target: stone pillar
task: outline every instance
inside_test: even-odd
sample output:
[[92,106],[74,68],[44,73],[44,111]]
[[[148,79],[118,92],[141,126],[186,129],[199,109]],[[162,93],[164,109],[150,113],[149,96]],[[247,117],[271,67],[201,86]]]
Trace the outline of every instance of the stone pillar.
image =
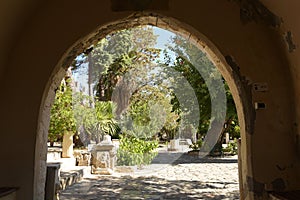
[[58,200],[58,191],[60,183],[59,181],[60,171],[60,164],[58,163],[52,163],[47,165],[46,181],[45,188],[45,200]]
[[170,151],[175,151],[179,150],[179,139],[172,139],[174,140],[170,140],[170,147],[167,149]]
[[111,137],[109,135],[105,135],[103,141],[96,145],[94,147],[92,151],[92,169],[91,171],[93,174],[110,175],[113,173],[115,165],[116,159],[116,151],[115,147],[112,143],[111,141]]
[[73,156],[73,133],[71,132],[65,132],[63,136],[62,149],[62,157],[65,158],[72,158]]
[[243,177],[242,166],[242,162],[241,147],[241,139],[239,139],[237,140],[238,152],[238,166],[239,180],[239,184],[240,198],[241,200],[245,199],[245,194],[243,182],[244,182]]
[[192,140],[191,138],[192,142],[196,143],[197,141],[197,132],[194,130],[192,130]]
[[225,133],[225,143],[228,144],[230,139],[229,137],[229,133]]

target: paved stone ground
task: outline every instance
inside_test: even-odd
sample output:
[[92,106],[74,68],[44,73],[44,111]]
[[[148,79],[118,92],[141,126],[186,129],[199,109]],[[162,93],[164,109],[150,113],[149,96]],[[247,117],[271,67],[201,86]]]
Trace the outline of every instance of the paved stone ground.
[[68,200],[83,199],[87,200],[106,199],[146,199],[150,200],[175,199],[229,199],[227,200],[239,199],[238,184],[238,172],[237,157],[217,158],[200,158],[180,153],[160,153],[151,165],[145,167],[132,173],[116,174],[112,176],[91,176],[61,192],[60,196],[60,200]]

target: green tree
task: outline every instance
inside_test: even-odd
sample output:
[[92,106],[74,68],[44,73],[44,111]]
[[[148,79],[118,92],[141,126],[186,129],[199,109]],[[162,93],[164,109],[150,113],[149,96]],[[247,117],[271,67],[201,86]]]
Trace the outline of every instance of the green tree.
[[52,145],[56,141],[62,137],[64,133],[68,132],[72,132],[75,133],[76,131],[76,123],[73,110],[73,105],[72,90],[70,84],[71,80],[69,77],[65,77],[62,81],[56,93],[55,99],[53,105],[51,109],[50,122],[48,138]]
[[[103,136],[107,134],[113,137],[117,137],[120,130],[115,119],[113,113],[114,108],[115,110],[115,105],[110,101],[105,101],[105,102],[94,99],[87,95],[85,95],[81,92],[77,92],[75,95],[76,100],[74,103],[74,112],[76,119],[77,127],[81,127],[80,131],[84,131],[84,133],[87,133],[90,140],[94,140],[99,143]],[[90,102],[93,102],[91,106]]]
[[[107,35],[106,37],[102,39],[96,44],[92,46],[74,60],[73,65],[73,70],[78,71],[83,68],[87,67],[89,90],[89,95],[93,95],[91,89],[93,85],[98,97],[100,101],[109,101],[111,96],[112,89],[118,81],[120,73],[125,72],[126,67],[134,60],[135,62],[139,61],[141,63],[146,61],[145,59],[151,57],[151,50],[148,48],[156,43],[157,36],[153,33],[153,27],[149,26],[140,26],[122,30]],[[116,72],[116,74],[110,72]]]
[[[234,137],[239,137],[239,129],[236,108],[231,93],[227,84],[211,61],[208,58],[205,53],[200,50],[194,45],[187,40],[178,35],[172,37],[169,44],[164,52],[165,56],[163,61],[166,67],[166,71],[172,72],[167,69],[170,67],[181,73],[183,78],[187,80],[193,89],[197,97],[198,105],[193,106],[199,106],[200,117],[198,133],[199,133],[198,137],[204,136],[211,127],[209,127],[212,112],[211,105],[212,98],[215,98],[218,94],[213,91],[209,91],[208,85],[214,85],[214,81],[221,79],[223,80],[225,86],[227,102],[227,107],[225,123],[227,126],[222,130],[222,134],[228,131]],[[184,105],[180,105],[178,99],[174,96],[172,100],[173,110],[181,114],[185,110]],[[183,103],[190,104],[196,104],[188,99]],[[170,52],[176,56],[175,60],[171,59]],[[180,87],[176,90],[184,92],[184,87]]]
[[124,115],[122,119],[124,123],[122,127],[128,127],[128,129],[124,130],[127,134],[134,135],[135,137],[148,139],[155,138],[162,130],[166,130],[168,128],[172,128],[177,126],[176,119],[177,115],[173,112],[171,112],[172,108],[170,101],[170,97],[168,97],[167,93],[154,86],[146,85],[142,87],[131,96],[130,103],[130,107]]

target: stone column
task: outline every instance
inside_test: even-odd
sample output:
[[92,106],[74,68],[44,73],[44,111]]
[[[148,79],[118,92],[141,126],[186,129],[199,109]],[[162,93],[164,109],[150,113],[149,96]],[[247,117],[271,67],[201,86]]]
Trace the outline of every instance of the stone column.
[[91,172],[94,174],[110,175],[113,173],[115,165],[116,159],[116,151],[115,147],[112,143],[111,141],[111,137],[109,135],[105,135],[103,141],[96,145],[94,147],[92,151],[92,168]]
[[58,193],[60,182],[59,183],[60,169],[60,164],[58,163],[50,163],[52,164],[47,164],[46,182],[45,187],[45,199],[48,200],[58,200]]
[[172,139],[174,140],[170,140],[170,148],[169,146],[168,151],[175,151],[179,150],[179,139]]
[[239,180],[239,184],[240,198],[241,200],[245,199],[245,197],[244,184],[242,168],[242,161],[241,146],[241,139],[239,139],[237,140],[238,148],[238,166]]
[[73,156],[73,133],[71,132],[65,132],[63,136],[62,151],[62,157],[65,158],[72,158]]
[[228,144],[230,139],[229,134],[230,133],[225,133],[225,143]]

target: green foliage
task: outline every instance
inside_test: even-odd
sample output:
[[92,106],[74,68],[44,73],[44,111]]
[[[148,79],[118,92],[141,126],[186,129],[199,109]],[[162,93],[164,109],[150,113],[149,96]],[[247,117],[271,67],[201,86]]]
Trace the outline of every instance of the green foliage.
[[113,137],[117,137],[120,130],[117,124],[117,122],[114,118],[113,112],[116,106],[110,101],[105,102],[91,99],[90,97],[81,93],[76,93],[77,100],[75,104],[74,109],[77,125],[78,127],[83,126],[86,132],[93,138],[99,141],[103,135],[107,134]]
[[[100,101],[107,101],[111,100],[111,94],[121,75],[128,71],[133,65],[136,66],[148,63],[157,57],[159,53],[158,50],[151,48],[156,42],[157,38],[153,31],[153,27],[149,26],[140,26],[122,30],[109,34],[97,43],[92,46],[76,58],[72,64],[73,70],[78,72],[87,71],[89,86],[94,85],[94,89],[97,96]],[[87,67],[89,69],[83,69]]]
[[226,148],[222,148],[222,150],[224,153],[228,153],[232,155],[236,155],[238,153],[237,140],[237,139],[232,140],[234,141],[229,142],[227,147]]
[[196,150],[200,150],[200,148],[201,148],[203,143],[201,139],[199,139],[199,141],[198,139],[196,143],[193,143],[188,147],[195,151]]
[[[204,52],[201,51],[187,40],[177,35],[171,38],[169,45],[164,51],[166,58],[157,65],[161,50],[153,48],[156,42],[157,37],[150,26],[143,26],[119,31],[108,35],[77,58],[74,63],[74,69],[78,70],[84,66],[88,66],[89,84],[93,84],[94,93],[100,102],[115,102],[117,107],[112,109],[116,109],[117,117],[122,119],[122,131],[134,138],[150,139],[159,132],[166,135],[168,139],[174,138],[179,129],[179,125],[185,117],[190,119],[193,123],[191,125],[196,128],[195,118],[191,115],[188,109],[195,110],[199,109],[200,116],[197,134],[199,139],[207,133],[211,120],[211,111],[212,98],[216,97],[219,93],[208,90],[208,85],[213,84],[217,80],[223,80],[225,84],[227,102],[226,127],[223,131],[229,132],[231,137],[235,138],[239,137],[239,128],[235,105],[227,84],[220,75],[217,69]],[[86,130],[91,134],[96,133],[101,135],[105,133],[111,135],[118,134],[119,130],[113,117],[110,110],[108,113],[102,106],[109,106],[97,102],[93,105],[84,103],[78,110],[81,124],[84,124]],[[175,93],[186,94],[185,86],[175,83],[177,82],[182,83],[185,79],[193,90],[197,98],[197,102],[188,97],[182,102],[177,98]],[[165,110],[166,114],[164,119],[159,112],[153,113],[150,108],[157,104],[162,106],[156,110]],[[112,99],[112,94],[119,94],[117,99]],[[125,78],[124,74],[130,74],[130,81]],[[121,115],[125,108],[129,108],[126,114]],[[182,75],[178,79],[169,77],[175,77],[178,73]],[[198,149],[200,144],[196,143],[193,148]],[[189,126],[189,124],[184,124],[180,128]],[[218,112],[216,118],[218,119],[220,114]],[[157,73],[151,74],[154,70]],[[134,160],[143,159],[140,157]],[[88,102],[93,102],[93,100],[88,100]],[[171,85],[173,89],[168,88]],[[164,124],[160,124],[163,120]],[[121,150],[118,154],[122,154]]]
[[[191,107],[199,106],[200,118],[198,131],[198,139],[205,135],[210,127],[209,127],[211,120],[211,100],[219,94],[214,91],[208,91],[208,85],[214,85],[215,80],[223,80],[225,87],[227,103],[227,107],[225,123],[227,124],[227,128],[221,132],[229,132],[231,137],[236,138],[240,136],[236,109],[232,95],[227,84],[212,62],[208,59],[207,55],[187,40],[178,35],[173,36],[167,48],[164,52],[165,56],[163,61],[166,68],[170,67],[181,73],[182,75],[188,82],[193,89],[197,97],[198,105],[194,102],[188,99],[181,106],[178,100],[174,94],[171,102],[173,106],[173,111],[179,113],[181,117],[185,112],[185,105],[192,105]],[[170,56],[171,51],[177,58],[173,61]],[[185,92],[183,87],[176,90],[178,91]],[[217,112],[216,120],[220,117]],[[219,88],[215,88],[216,92]],[[216,107],[220,105],[212,105]]]
[[109,135],[114,136],[118,133],[119,127],[117,126],[117,122],[114,118],[113,112],[114,112],[115,107],[112,101],[107,102],[95,101],[95,107],[97,119],[99,124],[98,125],[99,128],[101,128],[101,132],[104,134],[108,134]]
[[155,140],[147,140],[141,139],[131,136],[125,135],[121,135],[120,141],[120,145],[117,154],[117,159],[118,165],[127,165],[125,166],[141,165],[150,164],[151,162],[157,154],[157,152],[153,150],[159,147],[158,146],[158,142]]
[[51,142],[57,141],[57,139],[61,138],[65,132],[71,132],[75,133],[76,131],[76,123],[73,110],[72,97],[72,90],[70,86],[70,81],[72,80],[64,78],[66,79],[63,79],[56,93],[55,99],[53,105],[51,109],[50,122],[48,138]]
[[[184,57],[178,56],[175,62],[173,67],[176,71],[181,73],[183,78],[185,78],[193,89],[197,98],[197,101],[188,98],[181,102],[181,106],[176,100],[173,96],[173,109],[182,115],[187,115],[188,113],[184,112],[189,108],[196,109],[198,106],[200,114],[199,124],[201,124],[199,131],[201,133],[206,133],[208,128],[209,120],[211,116],[211,98],[208,89],[207,85],[201,75],[195,67]],[[185,93],[186,88],[180,85],[176,87],[178,92]],[[189,120],[190,123],[193,120]]]
[[[211,116],[211,99],[215,96],[214,91],[208,91],[208,84],[213,84],[215,80],[220,80],[221,78],[218,71],[211,61],[208,58],[205,53],[200,50],[194,45],[184,38],[178,35],[171,38],[171,42],[167,47],[168,49],[164,51],[165,55],[163,62],[166,67],[166,69],[168,76],[174,76],[172,71],[168,70],[168,68],[173,68],[178,74],[178,72],[182,75],[181,79],[186,79],[188,83],[192,88],[197,98],[197,102],[193,99],[184,99],[184,102],[179,102],[175,95],[173,95],[172,103],[173,107],[173,111],[179,113],[181,116],[188,115],[188,108],[194,109],[199,107],[200,118],[198,124],[199,124],[198,131],[198,137],[204,136],[208,132]],[[184,86],[175,84],[176,89],[177,93],[185,94],[187,92]],[[170,52],[173,52],[177,58],[172,60],[170,56]],[[206,80],[204,77],[201,76],[206,76]],[[191,96],[188,93],[187,96]]]
[[170,100],[164,92],[155,87],[149,86],[145,86],[141,88],[135,93],[131,97],[130,106],[128,110],[122,116],[122,127],[127,128],[123,130],[128,134],[140,138],[152,138],[156,135],[161,131],[162,127],[166,127],[170,129],[177,126],[176,119],[177,119],[175,114],[171,112],[172,106],[171,108]]

